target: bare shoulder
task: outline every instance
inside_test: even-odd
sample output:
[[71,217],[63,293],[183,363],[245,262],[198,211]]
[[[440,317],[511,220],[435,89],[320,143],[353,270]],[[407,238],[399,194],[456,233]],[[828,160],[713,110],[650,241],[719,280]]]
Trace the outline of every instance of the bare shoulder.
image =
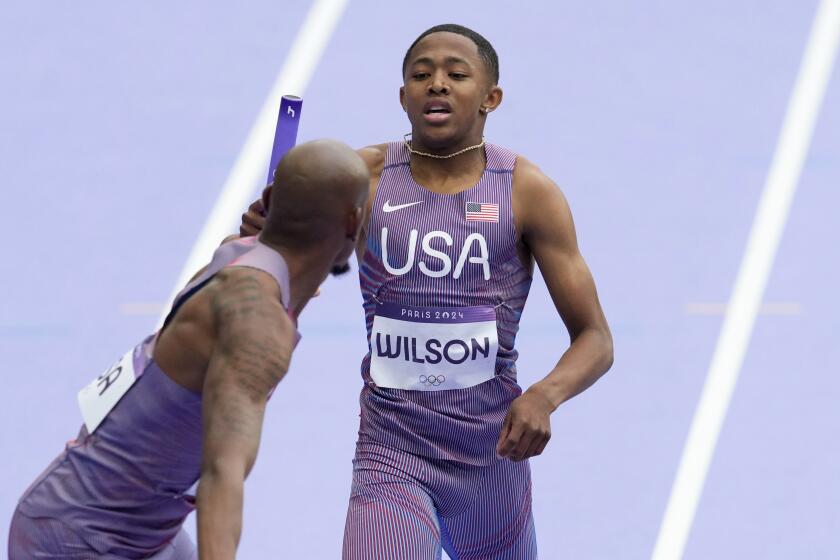
[[379,182],[381,176],[385,165],[387,150],[387,143],[382,143],[362,148],[356,151],[360,155],[367,165],[371,176],[369,194],[366,205],[361,235],[357,247],[357,255],[360,259],[364,251],[368,228],[368,223]]
[[518,156],[515,165],[513,173],[513,185],[514,195],[527,199],[539,199],[541,196],[562,194],[557,184],[534,163],[523,156]]
[[160,334],[154,350],[155,360],[164,372],[177,383],[191,391],[202,392],[207,370],[215,351],[230,355],[242,352],[266,355],[276,363],[283,363],[283,358],[274,357],[272,347],[282,348],[290,344],[286,341],[295,334],[294,326],[280,303],[280,290],[273,278],[261,271],[242,267],[230,267],[220,271],[181,306]]
[[518,156],[513,173],[513,186],[512,190],[513,204],[516,221],[525,237],[535,227],[543,228],[546,221],[561,222],[569,221],[571,226],[571,215],[567,201],[559,186],[535,164],[523,156]]
[[357,152],[367,165],[372,176],[379,176],[384,168],[387,151],[387,143],[381,143],[383,144],[370,145],[357,150]]
[[234,359],[229,368],[235,375],[244,375],[249,378],[248,384],[254,388],[253,397],[259,399],[270,391],[288,369],[294,344],[296,329],[280,300],[280,288],[271,276],[260,270],[244,267],[228,267],[219,272],[216,278],[217,283],[211,306],[216,335],[216,351],[218,356],[227,356]]
[[233,266],[224,268],[217,273],[213,279],[210,294],[210,304],[217,330],[246,328],[265,319],[287,316],[282,306],[280,289],[275,280],[267,273],[254,268]]

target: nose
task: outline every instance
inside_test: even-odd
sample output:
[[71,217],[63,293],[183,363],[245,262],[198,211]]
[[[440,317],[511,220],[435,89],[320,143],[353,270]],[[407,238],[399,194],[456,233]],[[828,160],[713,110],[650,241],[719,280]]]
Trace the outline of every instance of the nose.
[[449,93],[449,86],[445,79],[446,75],[444,74],[446,73],[436,72],[433,77],[428,87],[428,92],[431,94],[444,95]]

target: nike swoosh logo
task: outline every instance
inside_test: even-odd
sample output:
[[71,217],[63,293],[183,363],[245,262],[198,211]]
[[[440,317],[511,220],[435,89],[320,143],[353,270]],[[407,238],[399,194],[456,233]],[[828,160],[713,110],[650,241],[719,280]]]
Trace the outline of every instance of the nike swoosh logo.
[[387,202],[383,205],[383,212],[387,213],[391,212],[422,203],[424,201],[419,201],[410,203],[394,205],[392,206],[389,201],[385,201]]

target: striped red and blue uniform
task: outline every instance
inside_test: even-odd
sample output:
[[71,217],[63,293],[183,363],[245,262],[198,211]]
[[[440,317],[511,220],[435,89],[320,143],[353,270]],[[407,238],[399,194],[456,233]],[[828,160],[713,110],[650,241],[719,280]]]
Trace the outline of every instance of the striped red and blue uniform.
[[[486,144],[486,168],[477,184],[456,194],[437,194],[419,185],[412,178],[409,152],[401,141],[388,144],[386,159],[372,208],[366,249],[360,268],[360,282],[366,315],[369,349],[362,365],[361,417],[343,551],[345,560],[439,558],[443,547],[454,560],[537,558],[531,507],[531,483],[528,462],[516,463],[496,457],[495,448],[510,403],[522,392],[517,383],[515,340],[521,315],[531,284],[531,273],[519,256],[511,204],[512,178],[516,154],[502,147]],[[382,309],[397,305],[415,309],[490,308],[495,316],[498,346],[488,380],[468,387],[442,390],[414,390],[378,385],[370,369],[383,340],[370,338]],[[410,360],[423,363],[414,347]],[[409,342],[404,341],[406,364],[409,360]],[[399,337],[394,348],[402,348]]]

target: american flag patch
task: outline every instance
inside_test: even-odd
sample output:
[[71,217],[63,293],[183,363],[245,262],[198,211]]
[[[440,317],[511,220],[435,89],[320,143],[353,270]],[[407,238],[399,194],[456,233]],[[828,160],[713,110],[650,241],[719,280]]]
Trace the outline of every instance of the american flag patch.
[[499,223],[499,205],[495,204],[468,202],[466,204],[466,221],[478,221]]

